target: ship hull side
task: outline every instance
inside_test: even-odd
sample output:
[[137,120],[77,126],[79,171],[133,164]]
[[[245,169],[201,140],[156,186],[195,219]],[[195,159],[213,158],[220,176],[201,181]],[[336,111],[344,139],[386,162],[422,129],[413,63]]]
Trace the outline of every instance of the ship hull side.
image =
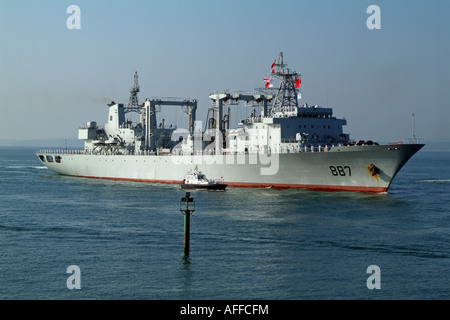
[[[419,144],[404,144],[406,145],[360,146],[335,147],[327,152],[286,153],[282,154],[262,155],[175,156],[141,155],[103,155],[40,153],[36,155],[49,155],[61,157],[61,163],[42,161],[47,167],[58,174],[91,178],[148,182],[180,184],[188,171],[193,170],[196,166],[209,178],[215,179],[220,178],[230,187],[269,188],[301,188],[325,191],[347,191],[386,192],[395,176],[402,167],[423,145]],[[371,164],[377,168],[377,173],[373,174],[370,170]]]

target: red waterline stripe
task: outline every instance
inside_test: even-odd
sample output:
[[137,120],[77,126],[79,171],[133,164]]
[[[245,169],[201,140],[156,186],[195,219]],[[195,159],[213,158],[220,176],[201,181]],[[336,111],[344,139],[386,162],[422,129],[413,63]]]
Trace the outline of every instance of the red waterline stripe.
[[258,188],[288,189],[292,188],[301,189],[306,189],[320,191],[358,191],[378,193],[382,193],[387,191],[387,188],[381,187],[354,186],[325,185],[315,185],[293,184],[276,184],[254,183],[234,183],[230,182],[230,183],[225,182],[228,186],[235,187]]
[[[319,191],[358,191],[376,193],[382,193],[387,192],[388,188],[384,187],[353,186],[327,185],[315,185],[293,184],[279,184],[257,183],[235,182],[224,182],[230,187],[253,188],[262,188],[285,189],[289,189],[293,188],[298,189],[305,189]],[[121,181],[148,182],[153,183],[176,184],[181,184],[183,181],[171,180],[149,179],[125,178],[105,177],[83,176],[77,176],[77,177],[112,180]]]

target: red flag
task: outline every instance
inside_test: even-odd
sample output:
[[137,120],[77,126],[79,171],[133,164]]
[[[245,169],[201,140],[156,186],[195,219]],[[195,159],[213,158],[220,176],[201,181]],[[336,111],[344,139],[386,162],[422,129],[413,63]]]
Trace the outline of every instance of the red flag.
[[293,87],[297,88],[300,88],[301,80],[300,76],[295,82],[295,86]]
[[275,73],[275,69],[272,69],[272,73]]
[[276,59],[271,66],[272,70],[276,64]]

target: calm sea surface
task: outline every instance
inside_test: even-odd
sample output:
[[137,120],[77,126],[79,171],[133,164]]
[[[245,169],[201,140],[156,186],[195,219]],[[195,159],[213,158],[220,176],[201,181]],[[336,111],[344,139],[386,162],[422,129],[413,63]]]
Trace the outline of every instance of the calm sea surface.
[[[196,210],[191,219],[191,250],[188,259],[183,256],[184,218],[179,209],[180,198],[185,194],[179,186],[75,178],[56,175],[41,165],[34,153],[35,148],[0,147],[0,299],[226,299],[450,299],[450,152],[431,152],[424,148],[409,161],[395,179],[387,195],[343,192],[330,193],[299,190],[274,190],[230,188],[225,192],[191,192],[196,201]],[[69,290],[66,283],[71,274],[65,271],[73,264],[80,268],[80,290]],[[368,290],[367,279],[372,275],[366,271],[371,264],[379,267],[380,289]]]

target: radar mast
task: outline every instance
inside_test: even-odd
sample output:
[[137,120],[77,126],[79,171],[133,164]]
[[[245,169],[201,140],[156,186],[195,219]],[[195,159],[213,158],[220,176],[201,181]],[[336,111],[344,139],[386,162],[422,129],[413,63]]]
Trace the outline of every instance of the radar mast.
[[137,93],[138,94],[140,92],[140,88],[138,84],[138,77],[137,70],[134,75],[134,85],[130,90],[130,95],[129,102],[126,108],[125,107],[125,112],[138,112],[138,114],[141,110],[141,106],[139,106]]
[[298,90],[297,90],[300,86],[301,78],[301,74],[295,71],[291,71],[283,61],[283,52],[280,52],[278,59],[274,65],[273,75],[278,78],[279,78],[281,82],[275,97],[272,108],[272,113],[277,112],[297,111],[298,103]]

